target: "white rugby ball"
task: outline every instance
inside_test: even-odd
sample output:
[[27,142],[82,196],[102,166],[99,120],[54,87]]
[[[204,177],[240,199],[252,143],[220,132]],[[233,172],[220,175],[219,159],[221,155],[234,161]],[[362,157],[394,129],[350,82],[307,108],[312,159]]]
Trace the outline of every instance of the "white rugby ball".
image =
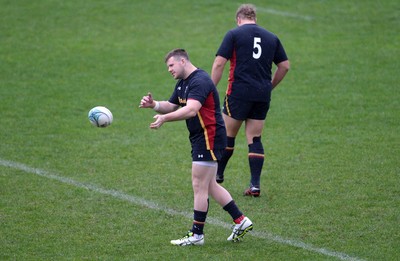
[[109,126],[112,122],[113,120],[113,116],[110,110],[107,108],[103,106],[96,106],[89,111],[88,116],[89,120],[91,123],[93,125],[97,127],[105,127]]

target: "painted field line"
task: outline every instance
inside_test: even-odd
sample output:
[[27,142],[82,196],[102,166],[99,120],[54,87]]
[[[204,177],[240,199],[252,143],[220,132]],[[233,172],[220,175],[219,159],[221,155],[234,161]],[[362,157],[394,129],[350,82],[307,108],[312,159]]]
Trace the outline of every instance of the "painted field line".
[[[46,178],[51,179],[77,187],[93,191],[104,195],[108,195],[134,204],[159,211],[162,211],[170,215],[181,216],[191,219],[193,218],[193,213],[174,210],[161,205],[157,203],[138,197],[132,196],[116,190],[105,189],[95,185],[79,182],[72,179],[55,174],[41,169],[30,167],[21,163],[0,159],[0,166],[8,167],[14,169],[37,175]],[[343,260],[361,261],[364,260],[357,257],[353,257],[347,254],[317,247],[297,240],[287,239],[281,237],[267,232],[259,231],[252,231],[249,235],[258,238],[273,241],[278,243],[295,247],[327,256],[334,257]],[[208,217],[206,223],[225,228],[231,229],[232,224],[227,223],[212,217]]]
[[276,15],[293,18],[309,21],[312,21],[314,18],[310,16],[301,15],[294,13],[286,12],[273,9],[268,8],[256,7],[257,12],[268,13],[275,15]]

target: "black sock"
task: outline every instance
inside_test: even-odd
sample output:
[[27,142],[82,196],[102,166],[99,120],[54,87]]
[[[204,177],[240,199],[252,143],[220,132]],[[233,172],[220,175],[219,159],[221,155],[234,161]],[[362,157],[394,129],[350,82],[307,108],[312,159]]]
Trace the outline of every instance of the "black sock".
[[263,145],[261,141],[261,137],[254,137],[253,139],[253,143],[248,145],[249,149],[248,157],[251,175],[251,182],[250,180],[251,185],[256,187],[260,187],[260,178],[264,161],[264,152]]
[[229,160],[233,154],[234,150],[235,142],[235,137],[227,137],[227,146],[224,151],[221,159],[218,163],[218,168],[217,175],[222,176],[223,176],[224,171]]
[[193,225],[191,231],[195,234],[199,234],[199,235],[203,234],[203,231],[207,214],[207,212],[205,212],[194,210],[194,216]]
[[242,216],[243,216],[243,214],[239,209],[234,201],[235,200],[232,200],[226,205],[222,208],[230,214],[233,220],[236,220]]

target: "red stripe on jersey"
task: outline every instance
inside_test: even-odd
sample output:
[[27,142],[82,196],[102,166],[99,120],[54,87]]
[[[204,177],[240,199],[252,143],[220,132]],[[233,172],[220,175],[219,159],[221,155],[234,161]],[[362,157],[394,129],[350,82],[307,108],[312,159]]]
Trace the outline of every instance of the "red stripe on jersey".
[[226,93],[226,94],[230,95],[232,91],[232,85],[235,79],[234,78],[234,73],[236,66],[236,51],[234,50],[231,58],[230,59],[230,66],[228,80],[228,87]]
[[198,115],[201,125],[204,131],[204,133],[206,144],[208,150],[213,150],[214,148],[214,144],[216,133],[216,124],[217,122],[215,116],[215,105],[214,96],[212,92],[208,95],[208,96],[200,110],[199,109]]

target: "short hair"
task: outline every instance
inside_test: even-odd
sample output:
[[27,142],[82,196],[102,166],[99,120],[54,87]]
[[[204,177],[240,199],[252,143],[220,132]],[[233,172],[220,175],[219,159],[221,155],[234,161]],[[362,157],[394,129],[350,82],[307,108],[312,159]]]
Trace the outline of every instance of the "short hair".
[[183,49],[172,49],[165,57],[165,64],[171,57],[178,58],[183,58],[189,61],[189,57],[187,52]]
[[252,4],[242,4],[237,10],[236,14],[236,18],[241,17],[239,18],[246,19],[256,21],[256,7]]

